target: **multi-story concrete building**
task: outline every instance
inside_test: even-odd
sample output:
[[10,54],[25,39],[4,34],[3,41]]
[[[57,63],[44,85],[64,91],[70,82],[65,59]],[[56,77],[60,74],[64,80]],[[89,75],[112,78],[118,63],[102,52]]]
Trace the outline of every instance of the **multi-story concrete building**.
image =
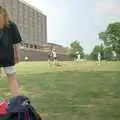
[[46,15],[45,15],[38,9],[32,6],[23,0],[0,0],[0,5],[6,8],[7,9],[11,19],[16,23],[18,27],[23,40],[22,46],[21,49],[21,60],[24,60],[25,56],[27,56],[31,59],[29,60],[47,60],[48,55],[47,53],[51,47],[51,46],[55,48],[56,48],[59,60],[67,60],[69,59],[67,55],[67,48],[65,48],[59,45],[51,43],[47,43],[47,19]]
[[23,0],[0,0],[0,5],[5,7],[7,9],[9,14],[12,19],[18,26],[20,32],[23,39],[23,43],[22,43],[24,47],[31,48],[39,48],[39,46],[43,45],[41,44],[46,44],[47,40],[47,18],[41,11],[34,7],[29,4]]

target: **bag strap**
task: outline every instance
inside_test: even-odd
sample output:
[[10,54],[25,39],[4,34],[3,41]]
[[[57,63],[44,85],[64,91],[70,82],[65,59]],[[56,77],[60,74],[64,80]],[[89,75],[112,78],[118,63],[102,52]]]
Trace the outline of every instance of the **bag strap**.
[[41,116],[37,113],[35,109],[31,106],[29,109],[29,114],[32,114],[34,116],[35,120],[42,120]]

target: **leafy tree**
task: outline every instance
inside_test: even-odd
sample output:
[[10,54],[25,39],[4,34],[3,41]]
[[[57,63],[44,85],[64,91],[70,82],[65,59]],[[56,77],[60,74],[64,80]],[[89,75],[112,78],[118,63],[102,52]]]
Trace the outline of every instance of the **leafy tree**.
[[108,47],[104,48],[104,56],[105,60],[111,60],[113,57],[112,51],[112,47]]
[[102,44],[100,45],[101,46],[97,45],[94,47],[92,52],[91,53],[89,58],[93,60],[97,60],[97,56],[99,51],[103,60],[104,56],[104,48]]
[[76,58],[78,53],[79,55],[80,53],[81,59],[84,55],[84,52],[82,46],[81,46],[79,41],[76,40],[74,41],[70,44],[69,52],[69,56],[72,58]]
[[116,23],[109,24],[106,30],[106,31],[99,33],[99,38],[104,42],[105,46],[109,47],[108,46],[110,47],[111,46],[113,52],[114,50],[119,58],[120,54],[120,22],[116,22]]

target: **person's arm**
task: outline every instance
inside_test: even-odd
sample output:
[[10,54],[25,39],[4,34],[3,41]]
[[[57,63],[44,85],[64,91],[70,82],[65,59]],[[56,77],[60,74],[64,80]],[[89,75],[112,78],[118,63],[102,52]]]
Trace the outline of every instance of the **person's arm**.
[[19,44],[15,44],[13,45],[14,49],[14,54],[15,64],[16,64],[20,62],[20,44],[18,43]]
[[20,61],[20,44],[22,40],[22,39],[20,35],[19,31],[16,24],[14,23],[12,23],[13,39],[13,43],[14,53],[14,57],[15,63],[19,63]]

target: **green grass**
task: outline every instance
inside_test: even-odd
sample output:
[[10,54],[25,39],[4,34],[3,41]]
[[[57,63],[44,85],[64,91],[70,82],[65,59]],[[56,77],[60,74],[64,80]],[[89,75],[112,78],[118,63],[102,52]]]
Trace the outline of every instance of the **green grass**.
[[[24,62],[17,65],[17,77],[21,85],[21,88],[22,94],[29,96],[32,102],[32,103],[40,113],[44,120],[120,120],[120,62],[103,62],[100,66],[99,64],[98,66],[96,62],[88,61],[90,62],[82,62],[78,63],[68,62],[61,62],[59,63],[63,66],[59,67],[48,67],[47,63],[45,62]],[[9,96],[9,90],[7,85],[7,81],[0,81],[0,91],[2,96]]]

